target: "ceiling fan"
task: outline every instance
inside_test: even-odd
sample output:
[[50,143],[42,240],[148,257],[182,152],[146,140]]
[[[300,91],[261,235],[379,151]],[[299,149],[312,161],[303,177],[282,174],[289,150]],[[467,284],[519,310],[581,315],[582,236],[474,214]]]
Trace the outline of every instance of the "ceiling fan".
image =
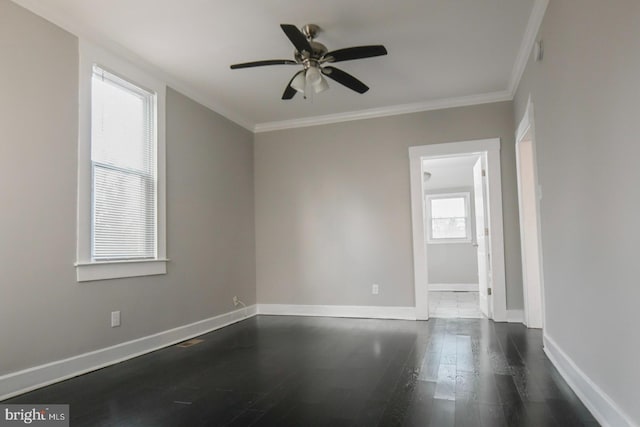
[[282,96],[282,100],[288,100],[293,98],[298,91],[306,98],[309,93],[319,93],[329,88],[325,76],[361,94],[369,90],[368,86],[353,76],[337,68],[325,64],[357,59],[386,55],[388,50],[382,45],[372,45],[352,47],[330,51],[322,44],[314,40],[320,29],[317,25],[312,24],[304,25],[300,31],[295,25],[281,24],[281,28],[295,47],[294,56],[295,60],[280,59],[263,60],[230,65],[230,69],[237,69],[273,65],[302,65],[303,69],[297,72],[288,83]]

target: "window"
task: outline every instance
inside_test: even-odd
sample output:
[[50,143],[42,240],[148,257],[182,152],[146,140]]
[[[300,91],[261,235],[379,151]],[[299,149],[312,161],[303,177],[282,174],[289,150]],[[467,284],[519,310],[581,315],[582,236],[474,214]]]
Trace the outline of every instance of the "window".
[[156,185],[155,150],[155,95],[94,65],[93,69],[91,93],[92,103],[91,139],[92,193],[92,233],[91,252],[93,261],[139,259],[154,259],[156,255],[156,217],[155,213]]
[[449,194],[427,195],[426,198],[428,225],[428,243],[471,242],[471,226],[469,216],[469,193],[453,193]]
[[164,185],[164,84],[154,79],[130,64],[83,42],[81,46],[80,91],[79,178],[78,209],[78,254],[77,271],[78,281],[96,280],[166,273]]

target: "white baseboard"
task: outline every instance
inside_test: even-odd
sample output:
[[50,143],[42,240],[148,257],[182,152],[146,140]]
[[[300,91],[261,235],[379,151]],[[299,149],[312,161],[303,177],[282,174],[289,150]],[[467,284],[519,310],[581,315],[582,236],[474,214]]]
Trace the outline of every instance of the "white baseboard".
[[592,414],[603,427],[639,427],[631,419],[602,389],[590,379],[558,345],[554,340],[545,333],[543,336],[544,348],[545,353],[564,379]]
[[361,306],[323,305],[296,305],[274,304],[258,304],[257,309],[257,314],[274,315],[313,316],[332,317],[364,318],[387,319],[410,320],[416,320],[415,307],[379,306]]
[[226,313],[186,325],[105,348],[12,373],[0,376],[0,401],[32,390],[95,370],[139,356],[221,328],[256,315],[256,305]]
[[439,291],[470,292],[478,292],[479,288],[479,284],[477,283],[432,283],[428,285],[428,291]]
[[524,323],[524,310],[507,310],[507,322],[510,323]]

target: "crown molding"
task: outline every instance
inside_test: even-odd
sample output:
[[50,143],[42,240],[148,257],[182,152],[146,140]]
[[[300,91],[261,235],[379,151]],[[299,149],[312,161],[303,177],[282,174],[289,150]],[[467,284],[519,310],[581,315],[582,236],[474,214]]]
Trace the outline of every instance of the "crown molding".
[[525,33],[512,71],[508,90],[512,98],[514,97],[527,64],[543,20],[549,0],[535,0],[525,31]]
[[491,92],[492,93],[434,100],[416,103],[405,104],[333,114],[297,119],[260,123],[256,124],[253,130],[256,133],[287,129],[313,126],[382,117],[458,107],[513,100],[510,92],[506,91]]
[[73,22],[69,18],[50,7],[51,3],[34,0],[10,0],[13,2],[60,27],[74,35],[115,53],[165,82],[170,87],[244,128],[255,133],[336,123],[405,114],[512,100],[518,87],[545,13],[549,0],[535,0],[535,1],[513,69],[507,90],[483,94],[441,99],[340,113],[296,119],[258,123],[255,123],[241,114],[218,103],[183,81],[147,61],[132,51],[108,38],[98,34],[90,28],[78,22]]
[[433,100],[417,103],[407,104],[319,116],[307,118],[259,123],[254,126],[253,131],[257,133],[343,122],[434,110],[513,100],[534,45],[548,5],[550,0],[535,0],[514,65],[507,90],[463,97]]
[[10,0],[13,2],[81,39],[88,41],[123,58],[157,78],[164,81],[168,86],[217,113],[229,120],[252,132],[255,124],[240,114],[212,101],[211,99],[180,79],[173,76],[157,66],[152,64],[134,52],[106,37],[100,35],[90,28],[78,22],[73,22],[67,17],[51,8],[51,3],[32,0]]

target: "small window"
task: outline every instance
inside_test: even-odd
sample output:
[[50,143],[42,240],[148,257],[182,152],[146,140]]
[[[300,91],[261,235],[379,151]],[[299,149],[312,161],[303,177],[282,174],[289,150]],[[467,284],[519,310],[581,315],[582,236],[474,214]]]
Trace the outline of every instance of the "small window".
[[78,213],[78,256],[77,269],[78,281],[85,281],[149,275],[166,273],[165,221],[164,108],[165,85],[129,63],[86,43],[81,43],[80,110]]
[[428,234],[428,243],[440,243],[467,242],[471,241],[471,236],[469,212],[469,193],[456,193],[452,194],[426,195]]

